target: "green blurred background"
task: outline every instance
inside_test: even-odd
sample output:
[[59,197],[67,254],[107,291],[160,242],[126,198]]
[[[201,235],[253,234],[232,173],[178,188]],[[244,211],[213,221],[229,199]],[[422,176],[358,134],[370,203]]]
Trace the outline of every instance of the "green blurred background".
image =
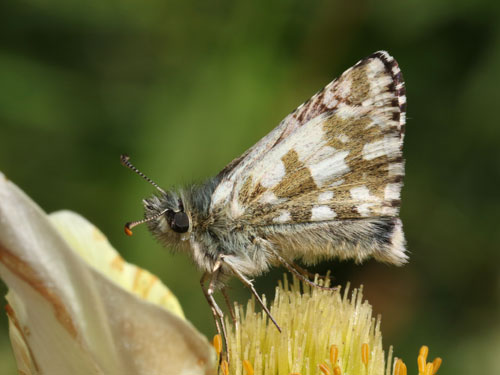
[[[338,283],[365,284],[365,294],[382,320],[385,347],[395,345],[395,354],[407,362],[410,373],[416,373],[416,354],[421,344],[430,345],[430,357],[441,356],[445,360],[440,374],[500,374],[500,197],[500,128],[498,118],[500,82],[500,1],[391,0],[387,1],[132,1],[7,0],[0,3],[0,169],[49,212],[65,208],[77,211],[96,224],[127,259],[156,273],[177,294],[189,319],[210,338],[214,333],[212,318],[198,284],[200,275],[184,254],[173,255],[154,242],[145,227],[137,228],[132,239],[123,235],[124,222],[142,217],[141,199],[154,191],[151,186],[119,165],[119,154],[127,151],[140,169],[164,186],[202,180],[213,175],[272,129],[284,116],[351,65],[378,49],[386,49],[398,60],[407,84],[408,120],[405,150],[407,164],[402,213],[411,256],[410,264],[399,269],[371,261],[361,266],[333,261],[315,268],[321,272],[332,268]],[[0,322],[0,374],[16,374],[7,331],[7,321],[3,313]],[[257,289],[270,296],[283,271],[279,269],[257,280]],[[250,294],[235,282],[231,295],[244,302]],[[0,293],[7,293],[2,283]]]

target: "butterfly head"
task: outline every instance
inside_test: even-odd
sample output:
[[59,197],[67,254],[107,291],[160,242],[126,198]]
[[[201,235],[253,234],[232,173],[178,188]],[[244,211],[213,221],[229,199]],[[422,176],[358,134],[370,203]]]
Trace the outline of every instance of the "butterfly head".
[[188,239],[191,231],[192,224],[191,216],[188,210],[186,210],[182,198],[175,192],[169,192],[161,195],[155,195],[143,201],[144,205],[144,219],[140,221],[126,224],[126,228],[130,228],[141,223],[146,223],[149,229],[162,243],[176,245],[181,241]]
[[143,200],[144,206],[144,219],[126,223],[125,226],[125,233],[130,236],[132,233],[132,228],[140,224],[146,223],[150,231],[159,239],[163,242],[174,244],[179,241],[186,239],[191,229],[191,218],[189,212],[185,208],[182,198],[175,192],[167,192],[160,187],[131,164],[127,155],[121,155],[121,160],[122,164],[141,176],[157,188],[160,194],[154,195],[147,199]]

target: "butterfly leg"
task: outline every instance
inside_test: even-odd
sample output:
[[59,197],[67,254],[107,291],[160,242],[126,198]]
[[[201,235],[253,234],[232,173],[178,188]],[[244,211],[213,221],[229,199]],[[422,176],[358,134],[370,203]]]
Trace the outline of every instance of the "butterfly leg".
[[293,274],[298,278],[304,282],[312,286],[325,290],[337,291],[340,288],[336,287],[327,287],[319,284],[311,280],[305,276],[291,264],[279,254],[274,250],[272,250],[275,256],[279,262],[283,265]]
[[288,260],[288,263],[305,277],[311,279],[309,280],[313,280],[316,278],[323,280],[332,280],[328,272],[326,275],[320,275],[311,273],[311,272],[295,263],[295,262]]
[[268,309],[255,289],[251,280],[247,279],[226,257],[221,257],[224,262],[233,272],[244,285],[249,288],[254,296],[268,316],[280,332],[281,332],[281,329],[272,315]]
[[227,306],[232,319],[234,325],[236,325],[236,318],[233,307],[232,307],[230,299],[227,293],[227,287],[223,286],[225,287],[221,288],[221,292],[223,296]]
[[[224,345],[226,349],[223,356],[229,364],[228,347],[228,343],[226,330],[223,318],[224,314],[220,308],[217,304],[213,296],[215,289],[215,284],[220,270],[221,264],[221,260],[217,260],[215,264],[213,269],[211,273],[205,272],[200,280],[201,287],[211,309],[214,319],[216,327],[218,334],[223,337]],[[205,287],[206,280],[210,277],[208,288]]]

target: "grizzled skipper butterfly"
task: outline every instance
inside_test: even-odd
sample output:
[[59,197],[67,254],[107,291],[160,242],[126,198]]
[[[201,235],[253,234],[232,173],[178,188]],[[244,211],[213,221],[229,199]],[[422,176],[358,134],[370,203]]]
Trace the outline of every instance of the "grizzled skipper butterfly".
[[272,131],[251,148],[224,168],[220,173],[203,184],[167,192],[135,168],[123,154],[121,162],[156,187],[159,193],[144,201],[145,219],[125,224],[127,235],[138,224],[145,223],[156,238],[165,245],[177,247],[189,254],[204,273],[201,279],[202,288],[213,313],[218,332],[223,336],[227,347],[223,315],[212,294],[219,288],[226,297],[224,285],[228,277],[236,276],[249,288],[275,325],[280,328],[255,290],[250,278],[266,272],[271,266],[282,265],[304,281],[317,285],[307,278],[308,273],[293,262],[298,259],[309,265],[328,258],[353,259],[359,262],[371,257],[383,262],[400,265],[406,262],[405,243],[399,212],[404,165],[402,154],[405,120],[406,99],[403,78],[397,63],[387,52],[379,51],[360,61],[290,114]]

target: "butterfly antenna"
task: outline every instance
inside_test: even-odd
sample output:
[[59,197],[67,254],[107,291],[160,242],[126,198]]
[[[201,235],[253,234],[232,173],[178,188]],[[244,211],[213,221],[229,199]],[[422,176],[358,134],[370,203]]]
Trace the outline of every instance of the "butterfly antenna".
[[166,192],[157,184],[144,174],[140,171],[129,161],[130,157],[126,154],[122,154],[120,157],[121,164],[126,167],[130,169],[137,174],[143,178],[156,188],[158,190],[162,193],[166,195]]
[[166,209],[150,217],[149,218],[131,222],[126,223],[124,229],[125,233],[129,236],[133,236],[131,235],[133,234],[131,229],[136,226],[142,224],[156,219],[164,214],[171,209]]

